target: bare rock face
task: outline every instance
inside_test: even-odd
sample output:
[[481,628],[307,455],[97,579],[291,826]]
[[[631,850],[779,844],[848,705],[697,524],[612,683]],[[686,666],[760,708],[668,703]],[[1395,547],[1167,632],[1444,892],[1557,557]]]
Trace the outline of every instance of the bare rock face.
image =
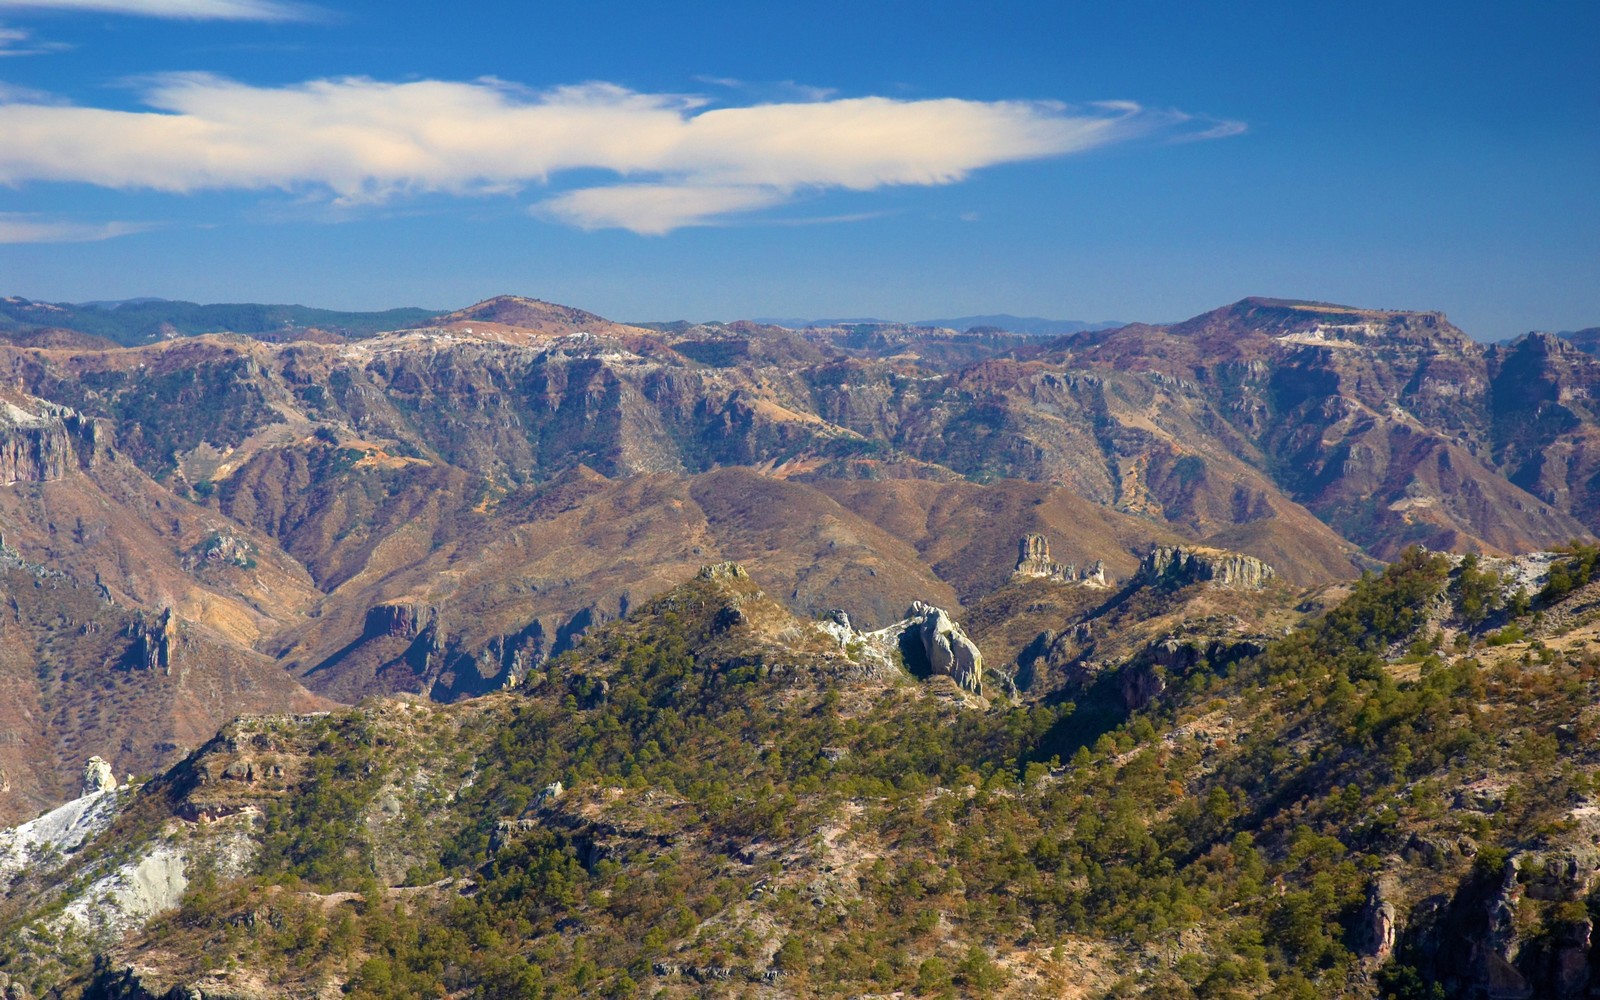
[[128,634],[134,641],[129,650],[126,662],[135,669],[155,671],[160,670],[169,675],[175,658],[174,651],[179,635],[178,620],[169,606],[160,614],[150,618],[139,612],[128,626]]
[[1536,997],[1577,998],[1591,995],[1592,985],[1589,957],[1593,940],[1594,922],[1587,915],[1552,923],[1543,935],[1529,934],[1539,921],[1531,920],[1552,902],[1584,902],[1600,878],[1600,855],[1588,847],[1516,854],[1507,859],[1498,882],[1466,900],[1451,926],[1465,946],[1460,962],[1433,970],[1443,979],[1455,980],[1463,995],[1482,995],[1501,1000],[1531,1000]]
[[1271,566],[1256,558],[1223,550],[1198,547],[1161,545],[1154,548],[1141,564],[1138,578],[1146,584],[1173,587],[1205,582],[1231,590],[1260,590],[1277,574]]
[[936,676],[949,676],[961,687],[976,694],[982,694],[982,656],[977,647],[944,610],[918,601],[907,612],[906,633],[917,638],[927,662],[930,674]]
[[813,624],[818,631],[830,638],[846,651],[849,659],[862,665],[862,676],[875,677],[899,674],[901,666],[917,677],[948,676],[963,690],[982,696],[982,655],[978,648],[944,609],[916,600],[901,620],[882,629],[868,632],[856,631],[845,611],[830,611]]
[[1109,588],[1110,584],[1106,576],[1106,569],[1104,561],[1097,558],[1088,568],[1081,577],[1081,582],[1087,586],[1103,588]]
[[1048,540],[1043,534],[1031,533],[1022,538],[1019,544],[1019,559],[1014,572],[1014,576],[1061,580],[1076,579],[1076,567],[1069,565],[1063,565],[1052,560]]
[[383,603],[368,610],[363,635],[368,638],[387,636],[415,639],[436,622],[438,612],[430,605],[408,602]]
[[109,435],[100,422],[82,415],[65,406],[29,399],[27,408],[8,401],[0,402],[0,484],[8,485],[25,482],[48,482],[62,479],[75,464],[89,466],[109,448]]
[[85,766],[80,795],[85,796],[98,794],[116,788],[117,783],[111,765],[97,754],[89,758]]
[[1379,881],[1369,887],[1367,898],[1360,913],[1355,929],[1355,946],[1359,954],[1380,964],[1388,960],[1393,954],[1396,941],[1396,908],[1388,898],[1393,889]]
[[1124,705],[1129,712],[1141,709],[1164,693],[1167,688],[1165,673],[1153,664],[1143,664],[1129,667],[1117,675],[1118,690]]

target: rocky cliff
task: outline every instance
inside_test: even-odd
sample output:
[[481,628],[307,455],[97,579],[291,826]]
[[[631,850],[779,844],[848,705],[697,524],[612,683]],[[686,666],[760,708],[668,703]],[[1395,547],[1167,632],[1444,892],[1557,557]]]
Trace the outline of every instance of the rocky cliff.
[[127,630],[128,636],[133,640],[126,657],[128,665],[135,669],[160,672],[170,674],[176,659],[176,650],[180,636],[180,626],[170,606],[154,616],[148,616],[141,612],[136,613]]
[[62,479],[69,470],[100,459],[109,449],[109,433],[102,423],[63,406],[25,397],[17,401],[0,398],[0,485],[50,482]]
[[1261,590],[1276,576],[1275,569],[1255,557],[1221,550],[1186,546],[1157,546],[1144,558],[1139,571],[1139,580],[1148,585],[1179,587],[1197,583],[1209,583],[1222,588],[1238,590]]
[[407,639],[414,639],[422,635],[424,631],[436,624],[438,616],[437,608],[414,602],[381,603],[367,612],[363,634],[367,639],[385,636]]

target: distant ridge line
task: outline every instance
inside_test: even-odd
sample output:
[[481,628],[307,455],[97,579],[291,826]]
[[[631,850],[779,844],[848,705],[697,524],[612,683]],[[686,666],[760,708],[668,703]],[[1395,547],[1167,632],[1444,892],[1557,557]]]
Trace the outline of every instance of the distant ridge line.
[[1038,317],[1025,317],[1008,314],[988,314],[952,318],[924,319],[905,321],[866,317],[810,319],[757,317],[754,322],[791,328],[863,325],[896,325],[953,329],[963,331],[983,327],[991,327],[1018,333],[1049,336],[1113,329],[1128,325],[1125,321],[1099,321],[1061,320]]

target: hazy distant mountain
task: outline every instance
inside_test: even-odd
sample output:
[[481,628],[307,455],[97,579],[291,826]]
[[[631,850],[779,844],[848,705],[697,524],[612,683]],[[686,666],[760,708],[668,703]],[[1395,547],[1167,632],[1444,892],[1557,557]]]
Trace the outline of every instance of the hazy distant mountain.
[[1573,331],[1564,331],[1557,334],[1585,352],[1592,355],[1600,355],[1600,326]]
[[140,305],[173,301],[158,297],[146,296],[117,300],[95,300],[77,303],[78,306],[106,309],[115,309],[127,305]]
[[1085,331],[1112,329],[1126,324],[1120,321],[1091,322],[1076,320],[1055,320],[1036,317],[1021,317],[1008,314],[991,314],[954,318],[926,319],[903,322],[873,318],[800,319],[794,318],[757,318],[755,322],[800,329],[808,327],[825,327],[871,325],[900,325],[951,329],[962,331],[978,328],[991,328],[1017,333],[1042,336],[1056,336]]
[[340,336],[357,337],[418,324],[439,314],[437,310],[401,308],[372,312],[350,312],[301,306],[246,303],[202,305],[190,302],[148,298],[74,304],[37,302],[14,296],[0,298],[0,335],[44,329],[65,330],[102,337],[125,346],[143,345],[169,337],[224,332],[245,334],[264,339],[283,339],[298,332],[315,330]]
[[1079,332],[1112,329],[1126,325],[1123,321],[1110,321],[1090,322],[1075,320],[1055,320],[1036,317],[1020,317],[1008,314],[993,314],[944,319],[918,320],[915,325],[967,330],[977,327],[996,328],[1012,332],[1046,336],[1056,336]]

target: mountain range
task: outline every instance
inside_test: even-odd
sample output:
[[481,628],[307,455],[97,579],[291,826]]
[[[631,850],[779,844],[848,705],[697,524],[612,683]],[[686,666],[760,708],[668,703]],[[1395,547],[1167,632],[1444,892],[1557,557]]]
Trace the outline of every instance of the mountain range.
[[905,322],[870,318],[803,319],[795,318],[757,318],[755,322],[795,329],[813,327],[880,326],[905,326],[921,328],[948,329],[964,332],[976,328],[984,328],[1044,336],[1057,336],[1081,332],[1116,328],[1127,324],[1115,321],[1088,322],[1075,320],[1057,320],[1038,317],[1024,317],[1007,314],[987,314],[954,318],[919,320]]
[[147,344],[163,338],[221,332],[235,332],[268,339],[294,338],[315,330],[345,336],[363,336],[419,322],[437,314],[434,310],[404,308],[373,312],[346,312],[293,305],[231,304],[202,304],[153,298],[90,302],[78,304],[36,302],[13,296],[0,299],[0,335],[39,338],[61,330],[98,338],[123,346]]
[[[1150,748],[1142,780],[1166,806],[1130,801],[1114,854],[1178,909],[1160,920],[1204,929],[1207,979],[1226,958],[1241,981],[1376,990],[1378,967],[1424,937],[1364,950],[1352,936],[1380,909],[1422,906],[1418,873],[1359,869],[1405,850],[1360,810],[1419,806],[1416,781],[1454,790],[1469,780],[1443,745],[1403,763],[1345,752],[1357,743],[1388,756],[1417,734],[1464,723],[1415,692],[1474,687],[1461,661],[1497,635],[1495,706],[1513,684],[1539,690],[1558,646],[1580,674],[1600,495],[1600,362],[1564,338],[1540,333],[1485,346],[1438,315],[1253,297],[1178,323],[1043,333],[956,325],[625,324],[532,298],[504,296],[449,313],[316,314],[231,306],[265,337],[179,327],[173,302],[63,308],[7,299],[0,410],[0,684],[0,821],[17,823],[77,801],[86,756],[138,778],[95,836],[152,849],[154,832],[245,815],[250,847],[231,862],[208,846],[182,855],[189,886],[203,857],[223,887],[133,947],[145,919],[85,930],[86,953],[16,937],[0,972],[30,965],[100,996],[160,996],[200,981],[206,933],[276,907],[354,907],[360,946],[308,972],[268,947],[277,986],[207,986],[205,996],[314,995],[330,983],[377,982],[374,913],[404,924],[407,892],[445,906],[453,884],[522,892],[485,874],[514,840],[525,862],[590,893],[517,916],[494,908],[504,965],[421,981],[428,954],[392,950],[388,996],[548,971],[550,996],[599,982],[619,996],[648,975],[684,996],[736,967],[868,990],[917,987],[927,959],[929,989],[1063,989],[1069,960],[1106,996],[1120,960],[1156,984],[1185,953],[1181,936],[1118,960],[1141,916],[1095,858],[1061,861],[1088,833],[1081,802]],[[1271,955],[1184,910],[1212,906],[1203,866],[1255,865],[1239,836],[1262,839],[1261,865],[1314,916],[1280,913]],[[1030,884],[1026,917],[992,911],[1009,854],[991,855],[1013,806],[1038,793],[1065,811],[1015,846],[1039,872],[1060,863],[1064,882]],[[96,848],[13,893],[0,926],[44,928],[48,909],[124,862]],[[1569,920],[1520,957],[1484,942],[1532,990],[1557,980]],[[1505,725],[1589,725],[1559,684]],[[1588,768],[1552,735],[1555,757],[1521,762],[1522,742],[1482,750],[1473,767]],[[855,968],[866,899],[905,959]],[[992,888],[974,897],[939,875],[970,834]],[[1499,851],[1558,816],[1525,803],[1512,825],[1472,836]],[[616,879],[655,886],[679,909],[614,911],[592,894],[632,899]],[[784,819],[718,784],[733,773],[800,809]],[[942,900],[927,928],[867,883]],[[761,892],[800,893],[810,917],[743,906]],[[952,788],[952,833],[921,832],[909,813],[944,809]],[[1187,847],[1159,825],[1196,795]],[[674,898],[662,850],[702,881]],[[1436,839],[1459,827],[1419,812],[1407,835]],[[562,921],[598,934],[589,973]],[[170,318],[95,328],[97,317],[148,308]],[[1059,777],[1061,793],[1011,789],[1025,774]],[[1271,748],[1291,744],[1323,770],[1297,772]],[[1434,865],[1474,893],[1470,859]],[[829,795],[818,782],[849,771],[851,795]],[[1257,766],[1266,798],[1237,791]],[[923,740],[900,753],[882,727]],[[741,719],[719,734],[686,719]],[[632,949],[651,925],[671,940]],[[1464,553],[1498,568],[1489,585]]]

